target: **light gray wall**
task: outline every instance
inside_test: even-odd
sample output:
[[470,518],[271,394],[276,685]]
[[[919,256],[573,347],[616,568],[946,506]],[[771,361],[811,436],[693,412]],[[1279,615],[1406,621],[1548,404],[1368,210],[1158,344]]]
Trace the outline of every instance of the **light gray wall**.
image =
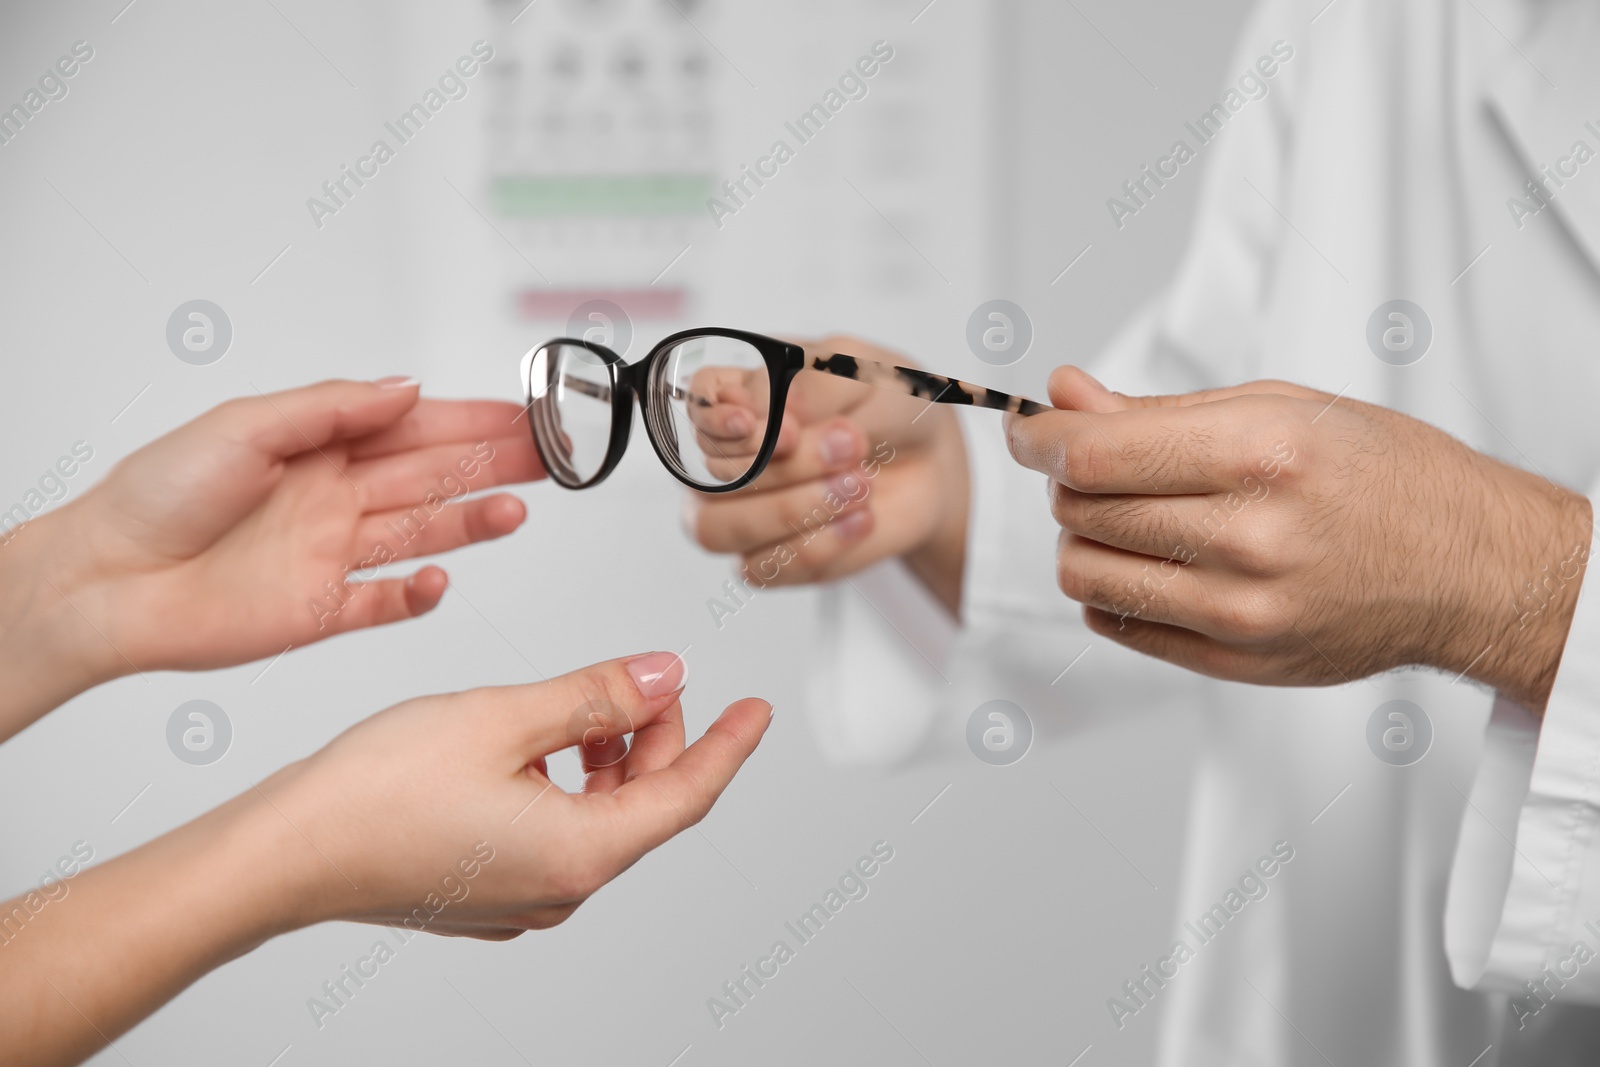
[[[818,759],[800,703],[814,613],[810,592],[773,593],[718,633],[705,606],[729,570],[682,538],[676,486],[641,447],[603,491],[581,496],[541,485],[524,490],[532,518],[517,535],[448,560],[456,588],[429,618],[296,651],[271,667],[128,679],[81,697],[0,748],[0,892],[18,891],[79,839],[114,856],[220,802],[373,711],[415,694],[530,679],[626,652],[691,646],[690,730],[737,696],[762,694],[776,703],[775,729],[711,818],[609,886],[562,927],[502,945],[420,938],[320,1031],[304,1002],[373,940],[369,928],[331,924],[281,939],[209,976],[116,1044],[132,1064],[432,1062],[656,1064],[784,1063],[1065,1063],[1092,1042],[1085,1064],[1147,1063],[1156,1020],[1147,1012],[1120,1034],[1109,1026],[1104,999],[1165,941],[1182,831],[1187,725],[1142,720],[1039,750],[1004,772],[969,761],[888,774],[832,769]],[[0,101],[9,102],[77,39],[90,40],[96,57],[0,157],[1,497],[16,498],[80,438],[96,451],[74,494],[130,450],[226,397],[329,377],[416,373],[433,394],[515,396],[515,358],[543,328],[507,320],[505,291],[528,270],[445,183],[481,195],[483,94],[461,103],[321,231],[311,227],[303,200],[473,39],[539,31],[506,26],[516,7],[181,0],[95,0],[0,12]],[[1244,2],[940,0],[916,18],[923,0],[862,4],[711,1],[695,20],[757,87],[718,71],[719,151],[735,164],[879,36],[899,53],[854,126],[805,155],[723,232],[699,235],[681,267],[697,288],[692,317],[788,333],[848,329],[903,348],[935,367],[1038,393],[1055,363],[1088,356],[1173,270],[1198,183],[1179,187],[1119,233],[1103,202],[1214,94]],[[878,839],[897,855],[857,902],[722,1031],[704,1004]],[[1005,372],[984,369],[964,348],[966,314],[991,295],[1022,303],[1036,324],[1033,353]],[[228,357],[202,369],[175,360],[162,338],[168,313],[195,296],[222,304],[236,329]],[[237,731],[226,758],[200,769],[175,760],[162,736],[171,709],[195,697],[222,705]],[[950,277],[941,285],[841,180],[882,193],[915,249]],[[912,122],[898,175],[880,140]],[[1063,804],[1050,782],[1070,782],[1082,817]],[[1107,839],[1127,853],[1155,886],[1133,876]]]

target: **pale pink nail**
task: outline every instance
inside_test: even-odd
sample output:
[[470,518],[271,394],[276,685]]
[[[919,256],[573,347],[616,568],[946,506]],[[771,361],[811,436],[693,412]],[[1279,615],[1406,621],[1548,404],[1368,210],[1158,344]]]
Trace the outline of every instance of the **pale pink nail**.
[[655,652],[628,660],[625,665],[642,695],[648,699],[659,697],[681,690],[686,682],[686,666],[679,656],[670,652]]
[[861,539],[869,532],[871,524],[871,516],[869,511],[863,508],[847,512],[839,516],[831,525],[840,541],[851,542]]
[[392,375],[375,380],[373,384],[387,389],[410,388],[419,385],[418,380],[414,377],[402,375]]
[[823,435],[820,444],[820,450],[824,463],[830,466],[835,466],[846,462],[853,457],[856,449],[855,435],[849,430],[843,427],[833,427]]

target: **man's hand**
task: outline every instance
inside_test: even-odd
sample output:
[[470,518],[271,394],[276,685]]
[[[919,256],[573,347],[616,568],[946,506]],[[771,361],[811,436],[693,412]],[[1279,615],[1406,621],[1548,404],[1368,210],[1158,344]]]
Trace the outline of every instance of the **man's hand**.
[[0,739],[76,692],[134,670],[216,668],[270,656],[335,634],[413,617],[436,607],[448,585],[444,571],[428,566],[407,579],[363,580],[382,564],[434,554],[507,534],[522,524],[526,508],[509,493],[465,499],[472,490],[544,477],[518,405],[503,402],[420,399],[415,381],[330,381],[290,391],[229,401],[128,456],[81,498],[20,528],[0,554],[0,665],[27,664],[26,672],[56,687],[0,700]]
[[[744,490],[724,495],[691,494],[687,505],[691,534],[706,549],[740,555],[747,580],[756,585],[786,585],[839,579],[892,556],[904,556],[912,569],[953,614],[958,614],[966,535],[969,475],[960,429],[952,412],[940,405],[814,371],[804,371],[791,387],[775,454],[761,478]],[[805,343],[808,352],[844,353],[878,361],[905,364],[905,357],[846,336]],[[720,450],[735,451],[723,438],[738,436],[725,428],[716,443]],[[764,426],[764,411],[750,422]]]
[[1007,419],[1009,449],[1018,461],[1049,476],[1049,507],[1062,528],[1057,570],[1063,592],[1086,605],[1086,620],[1095,631],[1141,651],[1215,677],[1275,685],[1331,685],[1407,664],[1467,674],[1534,710],[1543,708],[1553,684],[1589,551],[1593,517],[1586,498],[1478,453],[1435,428],[1390,410],[1271,380],[1183,396],[1130,398],[1110,392],[1077,368],[1063,367],[1051,378],[1051,400],[1064,411]]

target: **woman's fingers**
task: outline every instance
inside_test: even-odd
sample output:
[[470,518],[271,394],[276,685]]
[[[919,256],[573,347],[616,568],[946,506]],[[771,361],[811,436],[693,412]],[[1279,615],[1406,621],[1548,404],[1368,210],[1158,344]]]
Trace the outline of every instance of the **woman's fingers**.
[[544,471],[530,437],[525,432],[467,442],[456,442],[426,446],[352,462],[345,473],[362,490],[364,510],[374,512],[422,503],[431,498],[451,498],[492,486],[529,482],[544,477]]
[[[576,744],[585,776],[583,792],[587,794],[609,794],[623,783],[625,775],[624,762],[629,755],[631,735],[636,727],[624,709],[606,700],[596,700],[588,703],[584,710],[581,726],[582,732]],[[670,707],[662,715],[672,714]]]
[[336,595],[331,594],[313,604],[318,630],[316,639],[404,620],[424,614],[438,605],[448,587],[448,578],[441,568],[429,566],[408,577],[346,584]]
[[[621,708],[598,700],[588,707],[584,732],[576,744],[585,774],[584,792],[590,794],[610,794],[630,779],[668,765],[685,750],[684,727],[681,703],[676,702],[649,721],[636,726]],[[686,684],[685,672],[676,682],[680,687]]]
[[614,795],[621,818],[602,824],[615,830],[608,840],[597,843],[617,871],[634,862],[638,857],[703,819],[764,735],[771,718],[772,706],[758,698],[747,698],[729,706],[704,735],[668,765],[628,781]]
[[333,380],[286,391],[231,400],[209,411],[193,424],[280,458],[322,447],[336,441],[378,433],[397,422],[418,404],[419,386],[413,379],[396,378],[369,382]]
[[518,529],[527,516],[526,505],[512,494],[495,494],[440,506],[437,510],[424,505],[365,515],[359,523],[354,544],[356,555],[348,564],[354,569],[361,570],[391,562],[447,552],[467,545],[500,538]]
[[545,681],[524,685],[497,687],[478,691],[494,708],[493,714],[511,743],[518,770],[540,757],[586,742],[596,748],[614,738],[645,727],[674,706],[687,676],[682,660],[672,652],[657,652],[603,662]]
[[369,459],[438,445],[467,443],[511,436],[530,438],[527,417],[521,405],[504,401],[422,398],[400,418],[389,425],[351,442],[351,457],[356,460]]
[[638,729],[631,738],[631,748],[621,766],[625,772],[624,782],[670,765],[685,749],[685,732],[681,702],[676,703],[651,722]]
[[435,918],[425,923],[413,915],[393,915],[375,914],[367,916],[356,917],[353,921],[449,937],[462,937],[492,941],[508,941],[526,932],[525,928],[490,922],[474,922],[470,920],[447,920]]

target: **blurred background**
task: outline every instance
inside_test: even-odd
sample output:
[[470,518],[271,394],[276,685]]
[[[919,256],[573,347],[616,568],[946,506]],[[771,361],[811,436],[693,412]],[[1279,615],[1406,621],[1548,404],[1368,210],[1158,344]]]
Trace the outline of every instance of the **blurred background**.
[[[18,501],[79,441],[94,450],[68,500],[130,451],[225,398],[327,378],[415,374],[430,395],[518,397],[517,359],[597,299],[624,309],[625,321],[580,319],[636,360],[669,331],[714,323],[794,336],[846,331],[899,349],[934,370],[1041,397],[1051,367],[1088,358],[1173,271],[1201,178],[1176,181],[1119,230],[1104,202],[1215,99],[1245,3],[1154,0],[542,0],[440,4],[269,0],[73,0],[0,12],[0,104],[10,105],[79,40],[94,56],[0,153],[0,310],[6,389],[0,408],[0,498]],[[80,840],[108,858],[192,818],[384,706],[421,693],[526,681],[632,651],[683,650],[692,675],[684,706],[692,734],[733,698],[758,694],[776,703],[775,729],[711,816],[610,885],[561,927],[501,945],[419,937],[319,1028],[306,1001],[372,945],[373,929],[333,923],[277,940],[205,978],[93,1062],[148,1064],[524,1063],[683,1065],[817,1062],[1135,1064],[1150,1060],[1162,1001],[1117,1030],[1104,1002],[1168,945],[1193,735],[1187,721],[1130,714],[996,768],[960,752],[883,770],[830,765],[806,716],[807,681],[817,676],[817,591],[767,591],[719,628],[709,606],[733,571],[684,537],[681,488],[640,441],[604,487],[577,495],[543,483],[523,489],[531,519],[516,535],[444,560],[454,587],[429,617],[216,674],[134,676],[81,697],[0,748],[0,895],[20,892]],[[720,1029],[706,1005],[879,840],[895,852],[870,888]],[[968,316],[993,298],[1015,302],[1032,322],[1031,348],[1007,368],[980,361],[967,344]],[[203,767],[177,760],[165,740],[169,715],[189,700],[213,701],[232,725],[225,755]],[[214,302],[232,327],[226,353],[204,366],[179,360],[167,343],[168,316],[191,299]],[[405,144],[387,130],[481,40],[493,54]],[[893,54],[805,144],[787,129],[875,47]],[[783,139],[795,154],[739,204],[720,191]],[[325,190],[382,138],[394,156],[335,200]],[[1070,693],[1034,715],[1071,721]]]

